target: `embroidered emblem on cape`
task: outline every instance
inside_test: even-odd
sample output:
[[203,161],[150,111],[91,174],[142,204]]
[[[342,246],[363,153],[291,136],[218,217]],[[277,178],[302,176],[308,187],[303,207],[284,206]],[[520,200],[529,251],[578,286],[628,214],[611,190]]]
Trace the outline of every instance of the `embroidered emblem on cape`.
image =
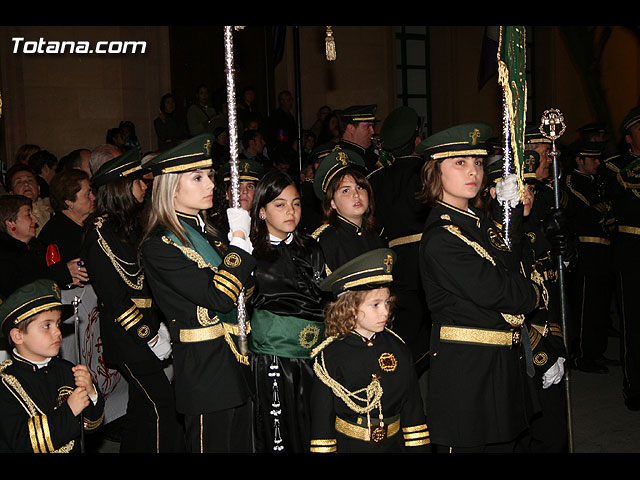
[[382,370],[386,372],[391,372],[396,370],[397,366],[397,360],[395,356],[391,353],[382,353],[378,360],[379,365]]
[[317,342],[319,338],[320,334],[320,330],[318,327],[311,325],[307,325],[300,331],[299,336],[299,342],[302,347],[309,349],[313,347]]

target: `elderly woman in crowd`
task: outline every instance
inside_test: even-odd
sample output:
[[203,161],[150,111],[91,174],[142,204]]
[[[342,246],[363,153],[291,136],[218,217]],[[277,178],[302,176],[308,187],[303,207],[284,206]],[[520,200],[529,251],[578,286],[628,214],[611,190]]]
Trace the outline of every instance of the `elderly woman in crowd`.
[[37,221],[32,211],[32,203],[30,199],[21,195],[5,195],[0,198],[0,297],[6,298],[17,288],[41,278],[47,278],[55,281],[60,285],[79,284],[86,278],[78,268],[76,259],[63,263],[47,266],[45,259],[45,246],[36,238],[35,227]]
[[28,198],[32,201],[32,212],[37,220],[36,231],[36,235],[38,235],[43,226],[50,218],[53,212],[51,207],[49,198],[41,198],[40,193],[40,186],[37,179],[37,172],[25,164],[17,163],[8,170],[5,179],[8,193],[18,195],[22,195]]
[[[50,193],[51,205],[55,213],[43,228],[38,237],[45,245],[47,250],[47,263],[52,264],[59,261],[66,262],[73,259],[77,259],[80,255],[84,232],[84,222],[93,211],[95,203],[95,197],[91,187],[89,177],[84,171],[73,169],[58,173],[52,180]],[[86,273],[82,265],[78,265],[82,271]]]

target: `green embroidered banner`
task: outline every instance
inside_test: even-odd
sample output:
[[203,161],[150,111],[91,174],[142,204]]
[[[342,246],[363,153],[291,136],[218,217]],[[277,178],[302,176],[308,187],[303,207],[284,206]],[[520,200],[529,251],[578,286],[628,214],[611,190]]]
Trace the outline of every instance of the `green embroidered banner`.
[[523,191],[522,168],[524,149],[524,137],[526,122],[527,92],[526,77],[526,37],[525,26],[501,26],[498,51],[498,80],[503,90],[505,105],[505,127],[509,133],[509,141],[505,148],[510,148],[510,156],[505,150],[505,158],[512,158],[522,192]]

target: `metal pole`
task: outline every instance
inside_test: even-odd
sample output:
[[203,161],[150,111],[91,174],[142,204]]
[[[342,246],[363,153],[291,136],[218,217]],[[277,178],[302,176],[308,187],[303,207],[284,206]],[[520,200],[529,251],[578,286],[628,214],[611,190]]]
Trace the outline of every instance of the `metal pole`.
[[[541,119],[540,131],[544,136],[552,141],[552,150],[550,154],[553,160],[554,186],[554,204],[557,211],[560,207],[560,197],[559,186],[560,172],[557,157],[559,153],[556,148],[555,142],[564,132],[566,127],[562,113],[556,109],[549,109],[544,112]],[[568,340],[567,317],[567,303],[565,289],[564,264],[561,253],[557,258],[561,314],[562,325],[565,347],[569,352]],[[573,453],[574,449],[573,440],[573,433],[569,373],[569,369],[565,367],[565,391],[567,403],[567,419],[569,448],[569,452]],[[559,132],[556,129],[559,125],[561,128]],[[544,129],[546,127],[550,128],[548,132]]]
[[[233,51],[233,39],[232,26],[224,26],[226,75],[227,93],[230,157],[231,190],[232,194],[232,207],[236,208],[240,208],[240,202],[238,160],[238,142],[237,117],[234,62]],[[244,287],[237,298],[238,324],[238,347],[241,354],[245,356],[248,352],[248,348],[246,328],[246,314],[244,292]]]
[[[74,337],[76,350],[76,354],[75,358],[76,362],[76,366],[81,364],[81,345],[79,327],[79,319],[78,310],[80,301],[79,297],[75,296],[72,304],[74,308]],[[80,412],[79,416],[80,432],[80,449],[81,453],[85,453],[84,428],[84,423],[83,412]]]

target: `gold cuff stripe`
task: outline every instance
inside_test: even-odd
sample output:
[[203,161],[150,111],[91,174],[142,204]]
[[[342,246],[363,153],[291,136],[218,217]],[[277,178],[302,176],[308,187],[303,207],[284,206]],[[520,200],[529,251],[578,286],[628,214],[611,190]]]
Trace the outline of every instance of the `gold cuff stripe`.
[[223,285],[224,285],[236,295],[236,298],[240,293],[240,289],[236,285],[225,278],[222,277],[218,275],[214,275],[214,280],[213,278],[214,283],[219,283]]
[[396,246],[412,243],[421,241],[422,237],[422,233],[418,234],[416,234],[397,238],[393,240],[389,241],[389,247],[392,248]]
[[181,342],[186,343],[206,341],[216,339],[224,335],[225,331],[224,326],[220,323],[208,327],[196,329],[181,329],[179,333],[179,338]]
[[596,243],[606,245],[610,245],[611,241],[608,239],[600,237],[590,236],[579,236],[578,238],[580,242],[587,243]]
[[402,429],[403,433],[408,433],[420,431],[425,430],[428,428],[426,424],[422,424],[420,425],[408,427],[403,427]]
[[313,445],[310,449],[311,454],[312,453],[333,453],[337,452],[337,448],[336,446],[328,447],[313,447]]
[[404,433],[404,436],[403,434],[405,440],[411,440],[429,438],[429,432],[425,430],[425,431],[413,433]]
[[407,441],[405,442],[405,446],[410,447],[421,446],[430,444],[430,439],[426,438],[427,439],[417,440]]
[[530,341],[532,350],[536,348],[540,341],[542,337],[541,333],[540,333],[536,327],[535,325],[534,328],[530,329],[529,332]]
[[226,278],[237,286],[238,290],[241,290],[243,286],[242,282],[234,275],[226,270],[218,270],[215,275],[220,275],[226,277]]
[[235,295],[233,291],[229,290],[225,285],[219,282],[214,278],[213,282],[215,287],[223,293],[227,295],[234,303],[234,305],[237,301],[237,295]]
[[640,235],[640,227],[637,227],[620,225],[619,227],[618,225],[618,231],[631,234]]
[[312,439],[310,443],[313,446],[334,446],[338,443],[336,439]]
[[141,320],[143,319],[143,315],[140,312],[137,316],[125,324],[125,323],[122,324],[123,328],[128,331],[129,329],[135,325]]

